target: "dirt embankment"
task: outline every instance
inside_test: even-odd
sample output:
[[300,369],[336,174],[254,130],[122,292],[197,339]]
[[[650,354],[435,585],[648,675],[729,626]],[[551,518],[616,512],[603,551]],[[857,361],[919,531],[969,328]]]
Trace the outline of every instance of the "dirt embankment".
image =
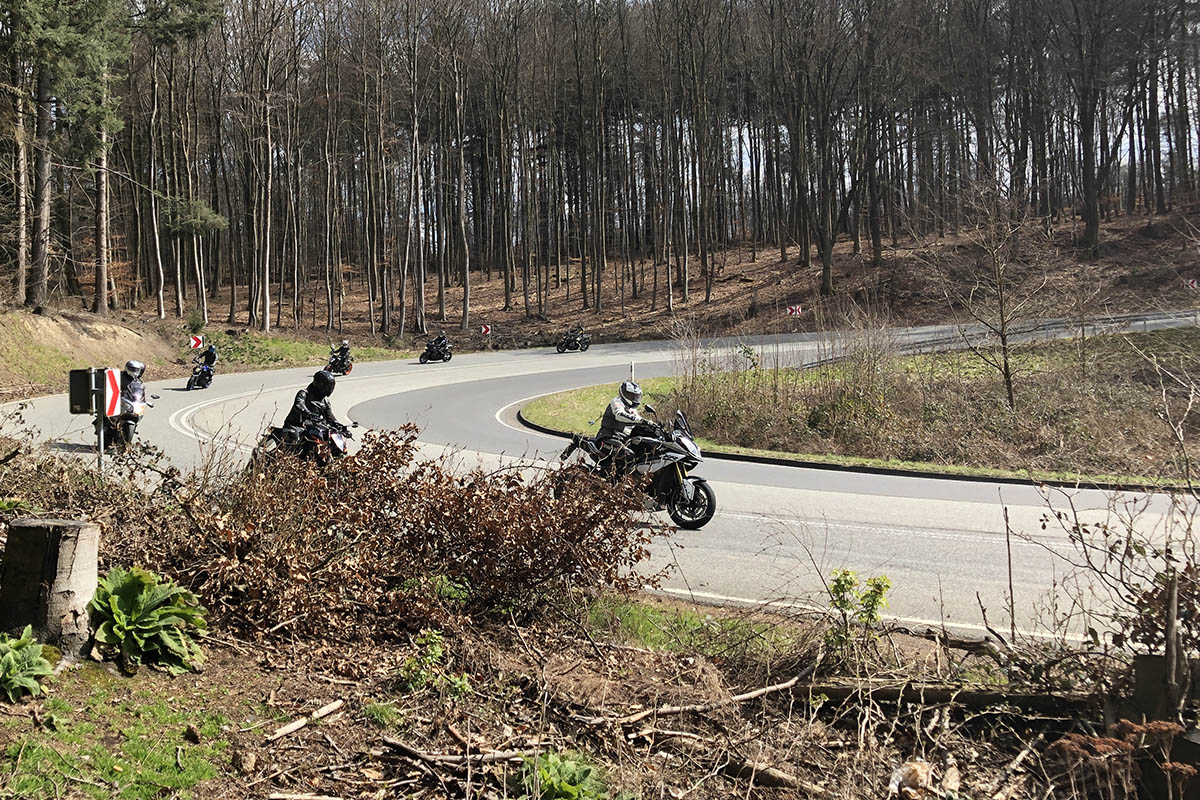
[[0,400],[9,400],[66,390],[67,373],[71,369],[87,367],[118,367],[131,358],[146,362],[150,377],[162,377],[167,367],[178,370],[179,348],[156,333],[86,314],[66,313],[35,314],[22,311],[0,311]]

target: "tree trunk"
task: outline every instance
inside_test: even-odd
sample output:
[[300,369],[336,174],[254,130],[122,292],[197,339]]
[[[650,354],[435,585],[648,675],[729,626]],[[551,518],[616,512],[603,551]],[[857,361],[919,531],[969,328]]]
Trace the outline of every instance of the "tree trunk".
[[52,123],[52,77],[48,66],[40,66],[37,73],[37,83],[36,142],[33,193],[34,217],[33,221],[31,263],[33,278],[26,297],[26,304],[34,307],[46,304],[48,291],[51,221],[51,177],[52,159],[50,138]]
[[95,179],[96,205],[95,232],[95,281],[93,313],[104,315],[108,310],[108,251],[109,247],[108,236],[109,195],[108,178],[108,142],[107,131],[102,122],[99,127],[99,136],[100,150],[98,155]]
[[0,575],[0,630],[10,630],[32,625],[38,639],[59,647],[65,656],[74,658],[83,655],[90,638],[88,605],[96,592],[98,571],[99,526],[85,521],[49,519],[22,519],[11,522]]

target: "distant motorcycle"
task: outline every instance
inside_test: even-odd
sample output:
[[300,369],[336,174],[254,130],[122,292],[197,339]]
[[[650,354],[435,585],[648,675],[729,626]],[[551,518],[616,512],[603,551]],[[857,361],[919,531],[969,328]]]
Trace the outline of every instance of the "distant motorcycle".
[[322,467],[337,459],[343,458],[347,453],[348,447],[347,440],[354,438],[348,426],[340,424],[331,425],[323,420],[312,420],[301,426],[269,426],[252,453],[252,462],[259,464],[265,463],[281,453],[297,456],[302,460],[310,460]]
[[186,389],[190,391],[194,389],[206,389],[211,385],[215,371],[199,357],[193,359],[193,371],[188,381]]
[[[675,524],[684,529],[695,530],[703,527],[716,513],[716,495],[705,479],[688,473],[703,460],[688,421],[682,411],[677,411],[674,426],[669,429],[657,422],[645,421],[634,425],[630,436],[618,442],[599,443],[595,438],[576,435],[559,457],[563,462],[577,450],[583,455],[582,460],[567,467],[607,479],[630,473],[642,477],[644,490],[648,496],[648,510],[667,512]],[[655,414],[652,406],[646,405],[646,412]]]
[[449,362],[452,357],[452,347],[448,339],[442,335],[429,341],[426,346],[425,350],[419,357],[420,364],[425,364],[431,361],[436,361]]
[[556,347],[558,353],[563,353],[569,350],[573,351],[577,350],[581,352],[587,351],[590,346],[590,335],[584,333],[583,328],[573,328],[565,332]]
[[[95,422],[100,452],[104,452],[112,447],[122,448],[132,443],[138,426],[147,408],[152,408],[153,404],[147,401],[144,387],[140,381],[121,392],[119,414],[113,417],[99,416]],[[159,395],[151,395],[156,400]]]
[[340,351],[336,348],[331,348],[329,360],[325,368],[325,370],[337,375],[345,375],[350,373],[353,368],[353,357],[348,352],[343,359]]

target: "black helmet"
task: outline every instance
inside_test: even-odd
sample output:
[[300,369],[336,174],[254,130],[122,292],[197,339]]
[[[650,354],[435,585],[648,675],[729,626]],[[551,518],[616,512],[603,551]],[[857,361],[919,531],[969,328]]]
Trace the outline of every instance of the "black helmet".
[[212,353],[216,353],[216,348],[214,344],[210,344],[207,349],[208,352]]
[[322,370],[314,374],[313,379],[309,387],[309,393],[317,399],[324,399],[332,394],[336,384],[334,376],[328,371]]

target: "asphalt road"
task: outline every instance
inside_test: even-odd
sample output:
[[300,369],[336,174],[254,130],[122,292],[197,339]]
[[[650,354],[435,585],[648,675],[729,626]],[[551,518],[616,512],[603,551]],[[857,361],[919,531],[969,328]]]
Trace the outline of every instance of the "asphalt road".
[[[1051,509],[1074,508],[1093,521],[1129,514],[1129,508],[1144,509],[1139,525],[1164,525],[1165,499],[1082,490],[1041,490],[1032,486],[854,473],[709,459],[696,471],[710,480],[718,499],[718,516],[700,532],[684,532],[654,551],[657,562],[673,561],[679,569],[663,589],[673,594],[719,603],[762,602],[803,606],[821,604],[823,580],[834,568],[845,567],[864,575],[885,574],[892,582],[889,614],[900,621],[982,631],[981,603],[992,626],[1008,629],[1009,560],[1017,625],[1026,631],[1038,630],[1051,588],[1066,575],[1072,548],[1065,535],[1040,524]],[[368,428],[388,428],[412,421],[421,427],[424,449],[431,454],[454,451],[464,460],[486,463],[555,459],[564,441],[528,430],[516,422],[516,408],[538,394],[625,379],[632,363],[639,377],[670,373],[676,350],[667,342],[594,345],[587,353],[556,354],[553,349],[457,355],[449,364],[419,365],[416,360],[357,364],[351,376],[340,378],[332,401],[338,414]],[[212,457],[243,458],[266,425],[282,419],[296,390],[307,384],[312,368],[218,375],[210,390],[186,392],[181,381],[147,383],[149,391],[161,395],[138,431],[185,468]],[[22,415],[52,449],[83,454],[93,440],[89,417],[69,417],[65,394],[31,401]],[[753,340],[754,348],[792,360],[815,360],[831,351],[826,335],[794,335]],[[894,340],[905,347],[962,341],[956,329],[940,327],[893,331]],[[1127,317],[1109,322],[1108,328],[1154,328],[1195,324],[1191,313]],[[1071,323],[1050,324],[1026,337],[1062,335]],[[741,346],[741,342],[717,341],[713,349]],[[1005,512],[1016,535],[1005,535]]]

